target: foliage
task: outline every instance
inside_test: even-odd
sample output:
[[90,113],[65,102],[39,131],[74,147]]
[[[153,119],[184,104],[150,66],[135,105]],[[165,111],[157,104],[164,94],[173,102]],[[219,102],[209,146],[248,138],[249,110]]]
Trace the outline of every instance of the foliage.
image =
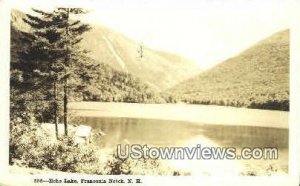
[[278,110],[289,110],[289,31],[287,30],[276,34],[260,42],[253,47],[249,49],[237,56],[229,59],[213,68],[204,72],[197,76],[181,83],[168,91],[168,92],[182,101],[194,104],[210,104],[243,107]]
[[128,73],[117,71],[113,69],[107,65],[100,63],[97,75],[91,82],[85,91],[82,92],[83,100],[88,101],[118,102],[143,103],[160,103],[164,102],[163,98],[157,93],[153,90],[147,85],[142,82],[139,79]]
[[63,140],[51,143],[49,143],[49,135],[47,138],[47,133],[40,128],[35,126],[20,138],[16,142],[17,150],[15,151],[19,158],[23,166],[31,167],[40,169],[47,168],[54,170],[69,172],[80,172],[84,170],[83,167],[88,167],[93,165],[91,164],[97,164],[98,156],[97,158],[95,151],[97,150],[92,146],[86,146],[76,145],[73,139],[69,138],[64,138]]
[[135,160],[130,158],[124,158],[126,159],[119,158],[115,153],[107,163],[106,166],[107,174],[110,175],[152,175],[152,176],[156,175],[173,176],[183,175],[187,175],[190,173],[181,171],[174,170],[169,167],[165,166],[160,160],[156,159],[147,159],[143,158]]
[[[87,51],[78,45],[82,39],[81,35],[90,29],[89,25],[83,24],[80,21],[69,18],[72,16],[84,13],[83,9],[77,8],[58,8],[50,12],[45,12],[40,10],[32,9],[35,13],[35,15],[26,14],[22,20],[29,25],[30,31],[18,31],[12,26],[12,35],[13,33],[12,46],[12,58],[11,74],[12,76],[11,81],[13,93],[12,100],[25,100],[29,105],[33,103],[40,109],[33,112],[34,114],[41,113],[42,115],[35,118],[40,122],[53,122],[58,123],[58,119],[63,114],[65,126],[67,126],[67,119],[68,117],[67,106],[69,98],[69,90],[76,91],[82,91],[89,80],[93,78],[93,71],[97,68],[96,64],[92,63],[86,55]],[[26,99],[22,98],[26,94]],[[62,104],[63,106],[63,112],[61,110]]]
[[33,116],[30,113],[26,112],[18,112],[21,109],[18,109],[18,111],[16,107],[13,107],[17,113],[18,114],[14,113],[10,114],[11,118],[10,119],[10,129],[9,148],[9,158],[10,164],[12,163],[13,159],[20,159],[22,156],[22,154],[19,149],[22,145],[18,143],[22,140],[22,139],[24,135],[26,135],[28,131],[32,130],[32,129],[36,126],[32,125],[33,120]]

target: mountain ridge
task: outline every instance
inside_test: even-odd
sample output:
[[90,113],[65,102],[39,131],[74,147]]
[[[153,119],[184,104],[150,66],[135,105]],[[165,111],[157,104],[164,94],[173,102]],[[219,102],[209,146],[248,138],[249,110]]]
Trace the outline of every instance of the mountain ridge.
[[285,110],[289,110],[289,30],[285,30],[276,33],[265,39],[258,42],[251,47],[240,53],[236,56],[228,59],[212,68],[173,87],[167,91],[169,93],[181,100],[190,103],[211,104],[244,107],[270,109]]
[[[95,48],[90,50],[90,57],[112,66],[119,71],[128,72],[133,74],[146,82],[151,86],[158,90],[164,90],[178,83],[183,80],[193,76],[200,72],[197,66],[187,59],[178,55],[156,50],[146,47],[143,48],[143,56],[139,58],[139,51],[140,45],[136,42],[126,37],[119,33],[111,31],[106,31],[104,27],[97,27],[95,26],[91,32],[87,33],[85,39],[82,43],[82,46],[86,48]],[[102,42],[101,46],[97,45]],[[97,41],[96,43],[92,41]]]

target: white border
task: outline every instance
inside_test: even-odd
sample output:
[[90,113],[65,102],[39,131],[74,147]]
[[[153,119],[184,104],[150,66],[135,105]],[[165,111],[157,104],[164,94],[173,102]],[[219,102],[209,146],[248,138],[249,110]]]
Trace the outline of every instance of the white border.
[[[8,159],[9,153],[8,149],[9,145],[8,146],[9,140],[9,83],[10,49],[10,20],[9,18],[10,14],[10,10],[7,1],[0,0],[0,72],[1,76],[0,81],[0,89],[1,93],[0,100],[0,147],[1,145],[0,152],[0,172],[6,173],[8,170]],[[1,175],[0,178],[1,181]]]
[[[251,177],[216,177],[212,176],[208,177],[202,176],[197,177],[193,176],[174,177],[160,176],[161,177],[146,176],[80,176],[83,178],[97,179],[104,178],[118,178],[123,177],[142,178],[144,185],[165,185],[169,184],[174,185],[231,185],[276,185],[287,185],[291,186],[295,185],[299,185],[300,155],[300,144],[299,144],[300,128],[300,57],[300,0],[294,0],[293,1],[289,1],[291,14],[291,44],[290,77],[290,101],[290,115],[289,156],[289,175],[285,176],[259,177],[261,176]],[[10,175],[8,172],[8,157],[9,103],[9,86],[10,38],[10,5],[11,1],[7,0],[0,0],[0,68],[1,72],[0,81],[0,137],[0,173],[0,183],[5,183],[9,181],[13,183],[24,185],[34,185],[32,180],[38,176],[15,175]],[[68,0],[67,3],[80,6],[89,2],[90,1],[72,1]],[[61,1],[51,0],[51,3],[65,5],[66,2]],[[44,177],[48,178],[54,175],[39,175],[38,178]],[[50,1],[46,2],[47,1],[35,1],[35,3],[49,3]],[[53,176],[56,178],[65,178],[66,176],[58,175],[60,176]],[[26,3],[24,0],[22,3]]]

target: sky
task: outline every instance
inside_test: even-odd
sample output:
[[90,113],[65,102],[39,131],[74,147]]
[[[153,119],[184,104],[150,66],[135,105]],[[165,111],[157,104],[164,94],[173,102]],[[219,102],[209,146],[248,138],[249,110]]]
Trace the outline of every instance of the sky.
[[37,1],[31,0],[26,2],[17,0],[11,6],[22,11],[27,11],[32,7],[44,9],[49,9],[61,6],[83,7],[89,10],[89,13],[82,17],[81,19],[87,22],[107,26],[143,44],[147,47],[166,51],[178,54],[193,60],[200,68],[207,69],[227,59],[236,55],[261,40],[279,31],[290,28],[290,1],[286,0],[197,0],[98,0],[66,1],[64,2],[55,0],[49,1]]

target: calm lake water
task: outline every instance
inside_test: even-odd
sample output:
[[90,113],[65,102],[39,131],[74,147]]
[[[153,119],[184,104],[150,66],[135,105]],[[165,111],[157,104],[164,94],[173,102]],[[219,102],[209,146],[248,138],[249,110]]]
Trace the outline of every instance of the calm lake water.
[[262,169],[262,170],[269,169],[270,164],[280,172],[287,172],[288,166],[288,129],[257,127],[235,126],[209,125],[189,122],[164,120],[145,119],[125,118],[121,118],[81,117],[82,122],[92,127],[94,131],[98,130],[103,132],[107,135],[95,138],[97,145],[101,148],[116,148],[116,144],[146,144],[149,146],[157,146],[161,147],[168,146],[194,146],[199,143],[203,146],[216,147],[214,146],[234,147],[238,149],[245,147],[275,147],[279,149],[279,160],[238,160],[245,167],[254,167],[255,170]]

